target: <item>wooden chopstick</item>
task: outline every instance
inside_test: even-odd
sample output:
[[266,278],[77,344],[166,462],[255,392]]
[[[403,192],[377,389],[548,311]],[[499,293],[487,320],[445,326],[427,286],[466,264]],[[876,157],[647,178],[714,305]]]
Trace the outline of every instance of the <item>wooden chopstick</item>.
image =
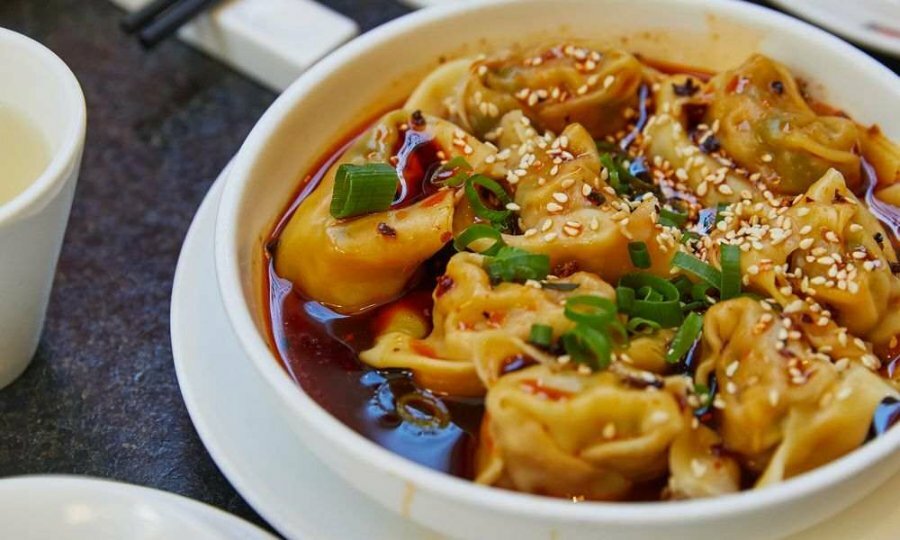
[[137,33],[139,42],[146,48],[152,48],[175,32],[185,24],[204,11],[221,0],[155,0],[142,9],[125,17],[122,22],[122,29],[128,33]]

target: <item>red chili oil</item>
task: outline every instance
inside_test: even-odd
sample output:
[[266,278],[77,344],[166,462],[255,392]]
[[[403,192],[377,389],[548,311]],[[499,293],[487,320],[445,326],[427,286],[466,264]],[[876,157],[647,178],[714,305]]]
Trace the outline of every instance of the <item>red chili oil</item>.
[[[433,290],[441,295],[453,287],[453,282],[442,275],[452,250],[446,249],[428,261],[412,280],[405,295],[392,303],[358,314],[342,315],[307,297],[289,282],[277,275],[272,257],[279,235],[300,203],[323,179],[330,168],[371,124],[371,119],[360,129],[334,146],[304,180],[271,235],[265,255],[268,264],[264,279],[264,295],[269,315],[269,339],[285,370],[315,401],[344,424],[389,450],[429,467],[465,478],[472,478],[475,472],[474,462],[484,413],[483,400],[435,396],[416,386],[409,372],[395,369],[375,370],[362,363],[357,355],[371,346],[391,311],[402,308],[420,312],[430,322]],[[440,186],[431,181],[443,157],[440,146],[424,129],[423,118],[414,114],[394,150],[401,181],[393,207],[401,208],[434,196]],[[399,398],[414,392],[422,392],[441,403],[450,416],[445,424],[424,426],[408,422],[396,411]],[[885,400],[878,409],[871,436],[879,434],[896,421],[899,415],[897,402]],[[665,477],[635,487],[629,499],[635,501],[658,500],[665,485]],[[641,58],[644,62],[665,73],[686,73],[702,81],[708,81],[713,73]],[[530,358],[511,358],[503,371],[512,372],[530,366]],[[685,371],[691,371],[697,350],[695,345],[684,365]],[[878,214],[884,223],[891,225],[890,217]],[[744,487],[752,486],[752,479],[744,478]],[[870,190],[876,181],[870,169]],[[567,396],[553,394],[554,399],[563,399]],[[896,369],[896,362],[892,362],[889,369]],[[539,388],[546,395],[549,389]]]

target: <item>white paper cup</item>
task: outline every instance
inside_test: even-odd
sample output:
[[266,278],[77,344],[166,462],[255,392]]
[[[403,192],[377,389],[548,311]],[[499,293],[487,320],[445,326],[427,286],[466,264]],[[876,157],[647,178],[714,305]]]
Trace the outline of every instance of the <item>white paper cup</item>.
[[63,61],[41,44],[17,33],[0,28],[0,103],[8,105],[24,116],[43,136],[49,148],[50,161],[44,172],[21,193],[11,200],[0,205],[0,388],[9,384],[25,370],[37,349],[60,249],[68,219],[82,155],[86,125],[86,109],[83,95],[77,79]]

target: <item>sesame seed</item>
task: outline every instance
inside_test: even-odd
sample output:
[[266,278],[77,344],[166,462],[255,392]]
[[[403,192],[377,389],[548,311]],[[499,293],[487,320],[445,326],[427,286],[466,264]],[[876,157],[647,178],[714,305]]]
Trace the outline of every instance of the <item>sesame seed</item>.
[[769,390],[768,396],[768,400],[772,407],[777,406],[780,396],[777,390],[773,388]]
[[724,195],[731,195],[734,193],[732,188],[729,185],[725,184],[721,184],[717,186],[717,191]]
[[702,477],[706,474],[708,467],[698,459],[695,458],[691,460],[691,468],[692,472],[695,477]]
[[607,75],[603,82],[603,89],[607,89],[614,84],[615,80],[616,79],[614,75]]
[[547,211],[553,213],[559,212],[563,210],[563,207],[555,202],[551,202],[546,205],[546,207]]
[[615,437],[616,433],[616,427],[614,423],[610,422],[605,425],[602,431],[602,434],[605,439],[611,439]]
[[560,203],[565,203],[568,201],[568,197],[565,193],[559,192],[555,192],[552,196],[554,200]]
[[534,228],[530,228],[525,231],[524,230],[523,236],[526,238],[536,235],[538,233],[537,229]]
[[806,238],[802,240],[801,240],[799,244],[799,247],[804,250],[806,250],[810,248],[813,244],[814,243],[814,239],[810,238]]
[[551,242],[557,238],[557,233],[550,232],[552,233],[548,233],[543,236],[543,240],[546,242]]
[[739,362],[735,361],[734,361],[726,367],[726,374],[729,378],[734,376],[739,367]]
[[772,155],[767,153],[768,154],[764,154],[761,156],[761,160],[766,163],[772,162],[773,161],[773,157]]

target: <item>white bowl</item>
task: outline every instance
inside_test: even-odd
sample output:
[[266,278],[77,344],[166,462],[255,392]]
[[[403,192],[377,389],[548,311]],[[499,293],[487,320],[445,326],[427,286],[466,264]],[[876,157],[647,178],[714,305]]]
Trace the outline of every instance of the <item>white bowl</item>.
[[652,538],[703,540],[728,536],[730,540],[780,537],[809,526],[852,504],[900,469],[900,429],[896,429],[847,456],[817,470],[769,488],[714,499],[672,503],[574,503],[481,486],[417,465],[371,442],[331,416],[296,385],[279,364],[266,340],[266,316],[262,298],[262,245],[272,225],[294,193],[303,174],[334,144],[379,108],[399,102],[440,58],[542,36],[604,38],[651,57],[719,69],[734,66],[752,52],[763,52],[783,62],[810,83],[820,96],[865,123],[880,122],[891,138],[900,139],[900,109],[900,81],[893,73],[850,45],[811,26],[769,10],[744,3],[707,0],[520,0],[503,2],[466,4],[422,11],[376,29],[331,54],[296,81],[263,116],[234,160],[219,210],[215,240],[218,278],[228,315],[247,355],[267,382],[291,425],[314,453],[349,482],[389,508],[449,536],[473,539],[504,537],[521,539]]

